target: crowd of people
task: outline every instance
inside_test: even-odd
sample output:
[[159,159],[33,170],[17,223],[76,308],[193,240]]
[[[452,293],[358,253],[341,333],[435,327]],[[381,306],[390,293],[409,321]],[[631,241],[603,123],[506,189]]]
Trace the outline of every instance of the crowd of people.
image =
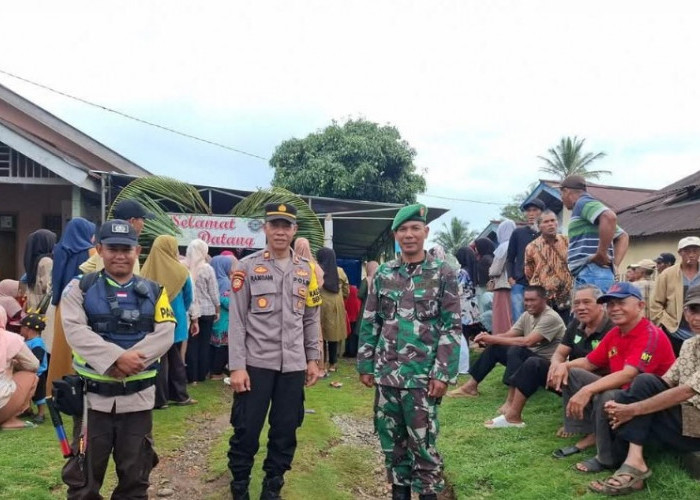
[[618,269],[630,243],[614,212],[588,193],[585,179],[572,175],[561,183],[562,202],[572,213],[565,236],[560,233],[557,216],[536,198],[522,206],[527,223],[518,228],[509,220],[501,222],[496,231],[496,242],[480,239],[457,251],[462,315],[462,332],[479,356],[470,368],[467,382],[446,394],[453,398],[479,397],[479,384],[500,362],[505,368],[502,382],[507,388],[506,398],[495,417],[483,423],[487,429],[525,428],[523,414],[528,398],[543,387],[561,396],[563,420],[556,434],[563,438],[577,437],[575,444],[552,451],[555,458],[569,457],[590,448],[596,450],[592,457],[574,464],[577,471],[586,473],[616,470],[607,480],[591,482],[589,489],[609,496],[639,491],[651,472],[642,458],[641,448],[654,438],[675,450],[700,451],[700,367],[696,345],[700,310],[700,270],[698,266],[700,238],[693,236],[681,238],[677,247],[678,258],[668,251],[630,265],[623,277]]
[[[0,280],[0,426],[3,430],[28,429],[45,422],[46,399],[56,382],[66,383],[75,372],[83,379],[86,403],[74,412],[74,453],[63,470],[70,498],[100,492],[109,454],[114,451],[119,480],[115,494],[135,499],[146,493],[150,468],[157,462],[151,439],[152,411],[198,403],[190,394],[193,385],[226,378],[234,390],[229,463],[233,498],[247,498],[252,465],[266,413],[272,409],[262,498],[278,498],[296,448],[296,430],[303,419],[303,389],[339,370],[338,357],[356,358],[362,384],[376,389],[375,420],[394,499],[410,498],[411,489],[430,500],[444,487],[441,458],[435,446],[440,398],[479,398],[479,385],[499,363],[503,366],[504,402],[484,424],[487,429],[524,428],[527,400],[542,387],[561,396],[562,422],[555,434],[577,441],[551,452],[557,460],[593,449],[575,468],[582,473],[615,470],[609,478],[589,483],[591,491],[614,496],[640,490],[651,473],[643,457],[643,447],[654,438],[679,451],[700,451],[700,238],[691,235],[678,241],[677,252],[650,256],[619,271],[630,242],[613,211],[590,195],[584,178],[572,175],[561,182],[561,199],[572,214],[564,237],[557,216],[537,198],[522,206],[526,223],[500,222],[495,239],[479,238],[448,256],[440,246],[425,252],[427,208],[419,204],[403,208],[391,224],[401,254],[382,264],[368,261],[360,288],[351,285],[333,250],[325,247],[314,254],[307,239],[296,237],[296,210],[285,204],[266,205],[267,248],[245,257],[226,250],[212,257],[205,241],[193,239],[182,256],[174,236],[157,236],[142,267],[138,261],[138,237],[150,215],[137,201],[126,200],[113,207],[114,218],[99,227],[81,217],[69,221],[59,241],[53,232],[41,228],[28,236],[21,280]],[[468,372],[467,382],[448,392],[458,373]],[[109,443],[95,438],[94,430],[113,436]],[[85,455],[82,435],[88,435],[90,453]]]

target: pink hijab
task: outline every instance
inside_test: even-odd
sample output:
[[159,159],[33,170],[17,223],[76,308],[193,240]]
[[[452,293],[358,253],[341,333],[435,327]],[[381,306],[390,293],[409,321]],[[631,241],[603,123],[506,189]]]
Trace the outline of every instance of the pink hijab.
[[5,297],[10,297],[15,298],[19,296],[19,281],[10,279],[3,279],[0,283],[0,296]]
[[13,318],[23,309],[19,303],[16,299],[12,297],[0,296],[0,307],[7,313],[7,317]]
[[24,340],[20,335],[6,331],[5,327],[7,323],[7,315],[4,308],[0,308],[0,373],[4,372],[8,365],[8,361],[14,358],[20,350],[24,344]]

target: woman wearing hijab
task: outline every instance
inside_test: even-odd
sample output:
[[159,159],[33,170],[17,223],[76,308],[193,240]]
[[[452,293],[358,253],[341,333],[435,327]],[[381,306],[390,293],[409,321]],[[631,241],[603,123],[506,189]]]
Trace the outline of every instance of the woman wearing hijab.
[[18,329],[15,333],[18,333],[19,323],[22,313],[22,307],[19,300],[20,290],[19,288],[20,284],[17,280],[6,279],[1,281],[0,282],[0,306],[3,307],[7,315],[7,321],[8,326],[12,321]]
[[349,295],[349,286],[348,279],[344,271],[337,266],[335,252],[329,248],[321,248],[317,253],[317,260],[324,273],[324,281],[320,291],[322,300],[321,307],[321,326],[323,337],[327,343],[328,363],[328,371],[334,373],[337,369],[338,345],[347,337],[346,322],[346,312],[343,300]]
[[219,380],[223,379],[223,372],[228,360],[228,337],[229,315],[229,304],[230,298],[232,273],[234,268],[235,258],[232,254],[226,256],[222,255],[213,257],[210,264],[214,270],[218,285],[220,298],[220,312],[218,320],[214,324],[210,341],[211,361],[211,379],[215,380]]
[[181,344],[188,338],[188,331],[187,312],[193,300],[193,287],[187,268],[179,262],[177,241],[174,236],[164,235],[155,238],[148,256],[141,271],[141,276],[156,282],[164,288],[168,296],[176,321],[176,325],[174,333],[174,342],[166,354],[161,357],[160,366],[156,380],[156,392],[155,409],[166,409],[170,400],[176,405],[184,406],[198,403],[187,393],[187,376],[184,362],[180,354]]
[[356,331],[356,327],[361,318],[360,314],[362,305],[362,303],[358,296],[358,290],[356,286],[350,284],[349,289],[349,294],[344,303],[345,303],[347,323],[347,329],[348,333],[345,345],[345,352],[343,353],[343,357],[348,358],[356,358],[358,352],[359,336]]
[[493,293],[487,290],[487,286],[489,279],[489,270],[493,261],[495,246],[493,242],[487,238],[478,238],[474,243],[477,260],[475,284],[477,301],[481,312],[481,322],[487,331],[492,331],[492,309]]
[[80,273],[79,266],[95,251],[94,244],[95,224],[81,217],[76,217],[69,221],[59,243],[55,245],[53,252],[52,287],[52,293],[51,304],[55,306],[53,339],[45,339],[47,350],[51,355],[46,383],[47,391],[51,391],[53,381],[73,372],[72,363],[72,352],[66,341],[60,314],[60,302],[63,290],[72,279]]
[[460,267],[457,275],[460,293],[461,317],[463,336],[468,339],[483,331],[484,327],[480,322],[480,312],[476,295],[476,289],[473,277],[477,272],[477,257],[473,250],[469,247],[465,246],[457,250],[456,257]]
[[513,321],[511,314],[510,286],[506,269],[506,261],[509,242],[511,236],[516,227],[513,221],[506,219],[498,225],[497,232],[498,246],[495,251],[493,261],[489,270],[489,277],[493,282],[493,287],[494,293],[493,297],[492,334],[506,333],[511,328]]
[[18,416],[28,408],[38,382],[36,373],[39,368],[39,361],[32,353],[20,335],[5,330],[7,318],[4,308],[0,307],[0,427],[3,431],[35,427],[34,423],[21,421]]
[[191,330],[186,353],[187,381],[193,383],[201,382],[206,380],[210,370],[210,339],[214,322],[219,318],[220,310],[220,300],[218,286],[214,270],[208,262],[208,244],[200,239],[195,239],[188,245],[186,253],[187,266],[190,272],[194,286],[194,299],[197,318],[191,318],[198,323],[198,332]]
[[[313,274],[311,281],[316,280],[316,286],[311,282],[309,287],[318,290],[318,300],[314,301],[314,305],[320,306],[321,304],[320,290],[323,284],[323,270],[313,256],[308,239],[299,236],[294,243],[294,252],[300,256],[308,260]],[[319,359],[324,360],[324,345],[322,329],[319,329],[320,338],[318,343],[319,349]],[[327,376],[324,366],[320,369],[319,377],[323,377]]]
[[56,242],[56,234],[43,228],[33,232],[28,236],[24,254],[24,263],[27,288],[27,295],[26,310],[36,310],[49,293],[51,293],[51,277],[53,265],[52,253]]

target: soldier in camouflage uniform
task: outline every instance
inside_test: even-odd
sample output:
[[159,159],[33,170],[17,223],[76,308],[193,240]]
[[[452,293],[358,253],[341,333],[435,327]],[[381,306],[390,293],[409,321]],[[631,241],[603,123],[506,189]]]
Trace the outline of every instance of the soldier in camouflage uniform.
[[360,332],[358,359],[358,370],[361,382],[368,387],[376,386],[375,405],[375,425],[385,457],[388,477],[392,484],[392,500],[411,500],[411,489],[418,492],[423,500],[435,499],[444,486],[441,458],[435,446],[438,431],[437,408],[448,385],[456,382],[461,331],[458,286],[455,273],[445,262],[436,259],[423,250],[423,245],[428,233],[426,222],[427,207],[417,204],[402,208],[393,221],[392,230],[401,250],[401,256],[382,265],[375,274],[374,287],[368,296]]

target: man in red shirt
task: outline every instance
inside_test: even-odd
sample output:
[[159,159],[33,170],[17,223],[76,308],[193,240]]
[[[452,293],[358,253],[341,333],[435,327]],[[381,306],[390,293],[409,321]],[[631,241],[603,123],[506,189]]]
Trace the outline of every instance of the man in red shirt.
[[[644,306],[639,289],[629,283],[615,283],[597,302],[606,304],[608,316],[615,326],[592,352],[585,357],[560,364],[553,376],[553,388],[562,390],[565,412],[565,432],[587,434],[576,446],[582,448],[594,439],[597,446],[597,456],[576,464],[576,468],[582,472],[597,472],[615,467],[612,446],[612,436],[604,406],[605,402],[613,399],[620,390],[628,387],[635,376],[642,372],[662,376],[676,360],[671,345],[665,333],[643,316]],[[609,373],[602,377],[599,373]]]

